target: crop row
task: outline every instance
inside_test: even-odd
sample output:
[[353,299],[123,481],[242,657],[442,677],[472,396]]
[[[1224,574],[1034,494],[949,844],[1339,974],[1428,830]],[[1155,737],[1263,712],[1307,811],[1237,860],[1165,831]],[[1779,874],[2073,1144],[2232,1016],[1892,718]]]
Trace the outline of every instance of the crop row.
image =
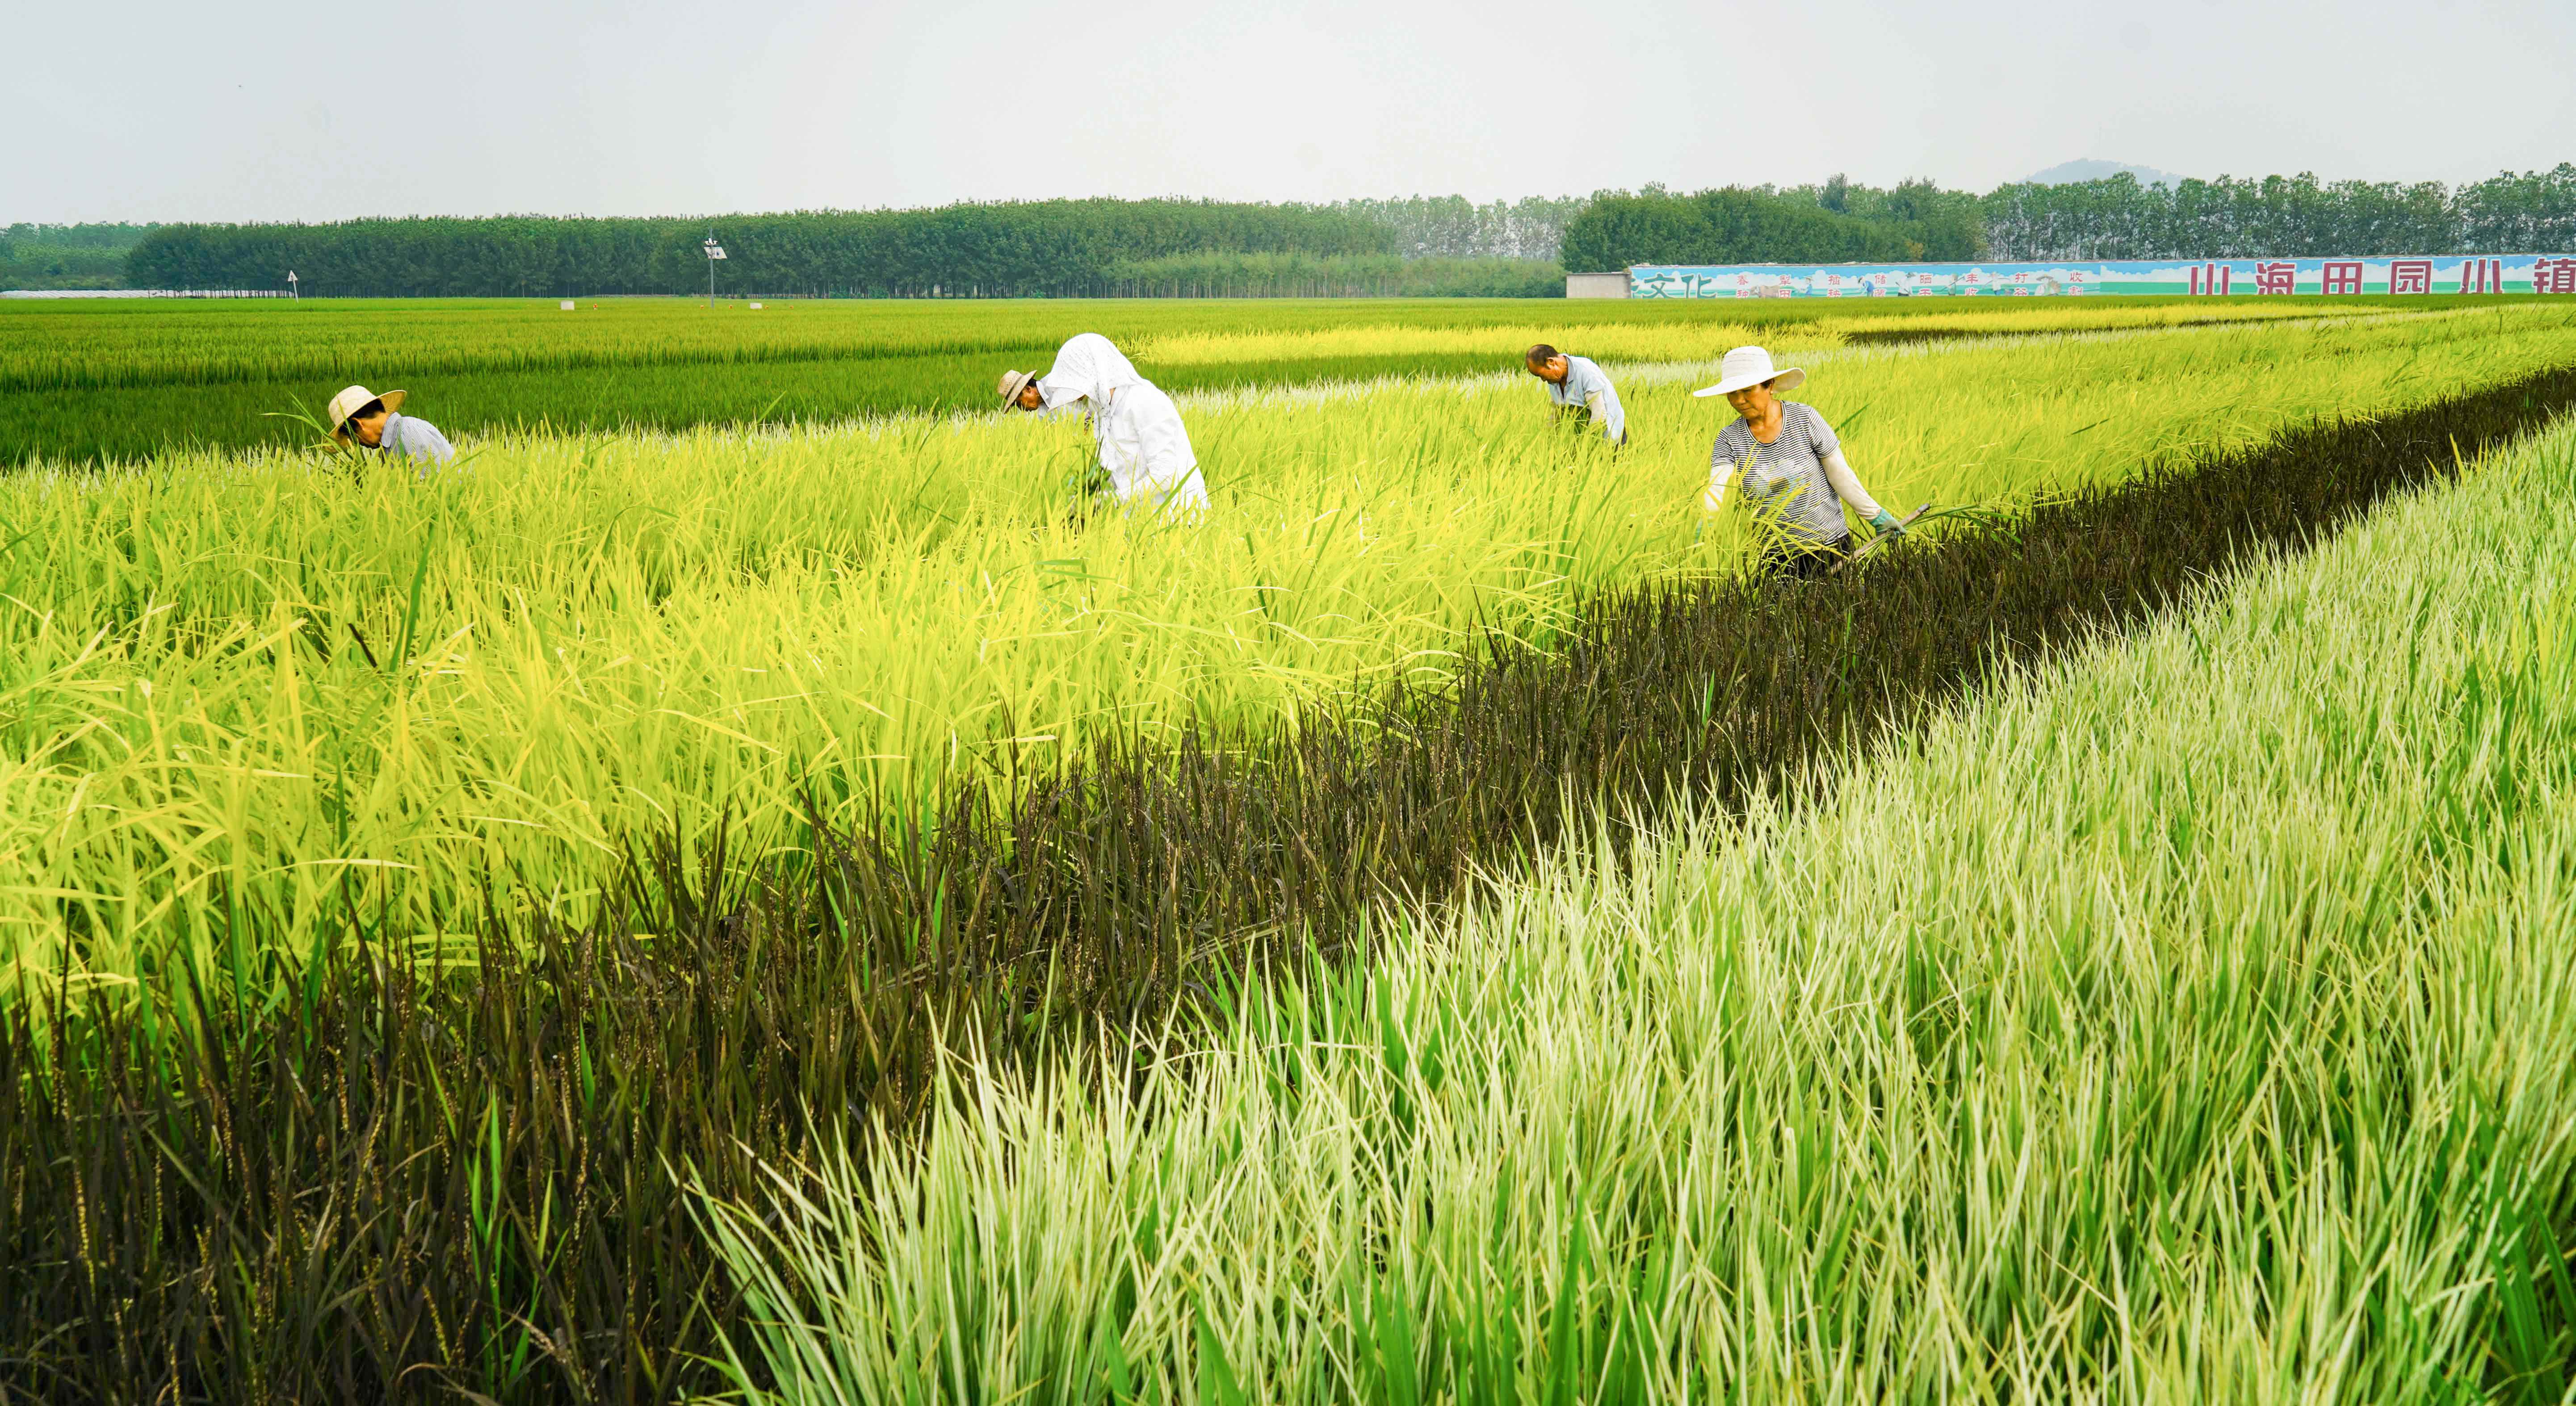
[[[1593,1400],[1771,1372],[1786,1390],[1851,1367],[1886,1395],[2077,1386],[2122,1357],[2216,1389],[2248,1374],[2403,1386],[2411,1363],[2508,1384],[2561,1358],[2569,1298],[2551,1274],[2567,1146],[2545,1136],[2565,1097],[2564,850],[2554,831],[2570,685],[2564,543],[2528,530],[2568,500],[2567,438],[2404,537],[2344,553],[2321,588],[2268,589],[2236,636],[2176,626],[2133,663],[2086,659],[2035,717],[2009,699],[1894,755],[1813,819],[1777,819],[1760,801],[1939,696],[2187,600],[2216,570],[2302,543],[2576,401],[2576,372],[2502,376],[2373,422],[2290,426],[2193,471],[2082,492],[1787,599],[1728,580],[1605,581],[1544,656],[1485,635],[1464,677],[1296,734],[1205,724],[1205,746],[1106,748],[1086,784],[1025,793],[1036,827],[968,860],[1074,888],[998,895],[1079,925],[1062,951],[982,944],[934,883],[924,921],[870,921],[907,862],[856,828],[800,858],[728,829],[710,846],[638,843],[634,878],[591,924],[546,906],[482,927],[442,978],[410,931],[361,898],[309,935],[317,961],[275,986],[243,944],[158,970],[182,1001],[74,1005],[66,987],[0,1013],[0,1356],[44,1397],[318,1400],[471,1390],[497,1400],[674,1399],[704,1387],[715,1333],[787,1377],[852,1372],[941,1400],[1047,1386],[1067,1399],[1218,1383],[1248,1398],[1481,1390]],[[1344,975],[1304,955],[1360,949],[1389,883],[1501,864],[1575,805],[1622,813],[1709,789],[1756,805],[1707,860],[1650,847],[1590,878],[1562,867],[1465,928],[1409,929],[1378,966]],[[1191,904],[1285,874],[1309,905],[1192,942]],[[1109,1078],[1013,1079],[1009,1064],[1112,1016]],[[276,911],[218,875],[204,892],[242,934]],[[1286,983],[1232,985],[1242,940],[1268,937]],[[989,1060],[930,1101],[934,1040]],[[873,1109],[901,1120],[852,1170],[836,1160]],[[2306,1314],[2271,1357],[2246,1302]],[[315,728],[346,702],[280,690],[269,701]],[[804,1357],[778,1325],[820,1315],[834,1353]],[[770,1199],[820,1168],[836,1213]],[[1302,859],[1259,827],[1282,813],[1314,827]],[[2312,370],[2370,356],[2314,342],[2281,350]],[[1215,1034],[1160,1018],[1189,989]],[[2355,1356],[2334,1351],[2357,1316],[2383,1325]],[[726,1206],[711,1242],[686,1186]]]
[[[482,372],[1014,354],[1053,347],[1079,330],[1102,331],[1132,345],[1172,331],[1252,331],[1402,324],[1468,328],[1528,323],[1536,316],[1527,302],[1196,304],[1152,301],[995,303],[930,300],[774,302],[756,313],[730,298],[712,310],[684,300],[590,300],[568,315],[548,301],[491,302],[318,300],[308,304],[143,304],[110,312],[0,309],[0,389],[23,390],[199,385],[312,378],[369,379]],[[1615,325],[1640,318],[1635,305],[1571,304],[1573,325]],[[1732,321],[1734,309],[1712,305],[1661,312],[1651,323]]]
[[[1548,340],[1610,362],[1707,360],[1736,342],[1765,338],[1777,347],[2058,330],[2092,330],[2382,311],[2357,302],[2314,308],[2205,301],[1944,314],[1914,307],[1883,316],[1854,304],[1762,310],[1778,322],[1712,320],[1723,305],[1556,304],[1551,321],[1529,321],[1530,305],[1406,307],[1397,326],[1382,307],[1283,305],[1266,318],[1236,309],[1205,311],[1152,304],[1037,304],[1004,321],[978,303],[802,304],[772,314],[618,302],[570,316],[513,305],[459,312],[416,305],[368,305],[305,322],[323,335],[295,336],[297,314],[64,319],[45,339],[54,373],[29,360],[22,368],[55,385],[11,391],[0,424],[0,465],[139,459],[186,448],[278,448],[311,438],[286,412],[317,407],[349,382],[412,390],[411,409],[456,436],[542,428],[574,434],[727,425],[833,423],[857,417],[983,408],[998,367],[1048,365],[1058,338],[1098,320],[1128,341],[1149,374],[1171,391],[1481,372],[1510,365],[1526,345]],[[195,349],[157,344],[155,327],[189,332]],[[0,338],[34,324],[0,315]]]
[[[107,308],[0,309],[0,393],[316,380],[377,382],[392,377],[590,369],[617,366],[707,366],[1043,353],[1084,330],[1109,333],[1152,371],[1209,361],[1285,361],[1318,356],[1395,355],[1425,347],[1509,358],[1532,340],[1595,339],[1607,357],[1658,360],[1710,357],[1712,341],[1814,322],[1863,327],[2060,330],[2223,318],[2313,317],[2389,311],[2386,302],[2304,300],[2293,306],[2247,300],[2065,306],[2036,301],[1972,313],[1870,300],[1833,304],[1707,303],[1345,302],[1205,305],[1154,301],[974,303],[934,300],[776,302],[755,313],[733,300],[711,310],[685,301],[593,300],[567,315],[550,302],[315,302],[308,304],[143,303]],[[1646,337],[1648,352],[1613,350],[1623,337]]]
[[[725,834],[739,856],[797,847],[810,819],[840,830],[888,812],[929,818],[973,791],[1008,792],[1109,736],[1166,737],[1188,727],[1288,727],[1334,699],[1446,678],[1478,629],[1545,644],[1579,599],[1647,581],[1730,576],[1743,547],[1730,519],[1701,534],[1695,506],[1719,412],[1678,377],[1633,379],[1628,452],[1553,432],[1527,378],[1398,385],[1363,394],[1249,395],[1192,412],[1215,510],[1196,525],[1068,519],[1062,485],[1090,450],[1078,425],[1001,417],[747,437],[507,439],[443,479],[343,478],[303,460],[174,459],[137,474],[19,477],[0,484],[2,553],[0,846],[30,878],[0,892],[8,968],[106,985],[244,959],[271,985],[364,906],[410,942],[539,914],[586,922],[638,837],[668,835],[692,866]],[[2538,310],[2362,326],[2197,330],[2120,340],[1835,354],[1809,386],[1883,499],[2009,505],[2253,442],[2318,415],[2388,412],[2567,361],[2576,331]]]
[[[924,1400],[1564,1400],[2562,1400],[2576,1346],[2576,1141],[2576,810],[2576,544],[2543,526],[2576,511],[2576,433],[2563,429],[2308,562],[2260,574],[2132,644],[2077,653],[1833,777],[1804,812],[1701,817],[1623,865],[1610,827],[1572,834],[1531,879],[1504,878],[1458,922],[1389,916],[1390,952],[1359,972],[1239,987],[1211,1034],[1089,1058],[1036,1082],[963,1070],[925,1132],[879,1130],[848,1159],[830,1145],[712,1218],[744,1305],[737,1384],[751,1403],[857,1399],[890,1386]],[[1916,648],[1897,611],[1855,602],[1850,648],[1883,657]],[[2247,467],[2336,503],[2309,464],[2263,456]],[[2182,527],[2189,514],[2100,524],[2117,545]],[[1966,553],[2006,580],[2039,573],[2001,552]],[[2446,459],[2439,416],[2402,430]],[[1646,693],[1664,710],[1688,699],[1673,679]],[[2026,546],[2082,550],[2035,525]]]

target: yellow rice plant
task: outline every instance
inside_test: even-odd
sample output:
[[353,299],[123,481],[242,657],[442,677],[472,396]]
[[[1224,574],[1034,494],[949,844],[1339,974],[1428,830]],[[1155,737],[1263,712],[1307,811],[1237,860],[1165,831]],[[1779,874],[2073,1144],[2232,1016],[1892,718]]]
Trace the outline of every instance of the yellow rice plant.
[[[363,921],[386,938],[430,942],[493,911],[584,916],[630,846],[660,834],[693,849],[729,823],[737,856],[792,851],[808,804],[842,820],[1041,769],[1104,730],[1294,721],[1319,695],[1440,669],[1476,625],[1543,640],[1581,595],[1670,573],[1734,570],[1744,546],[1732,517],[1703,529],[1695,506],[1724,404],[1686,394],[1704,367],[1628,373],[1632,447],[1619,455],[1548,423],[1543,396],[1521,375],[1185,400],[1215,507],[1194,523],[1069,514],[1064,484],[1090,450],[1079,424],[990,415],[756,434],[510,438],[474,445],[460,469],[426,481],[289,457],[174,456],[133,472],[18,474],[0,491],[0,965],[90,983],[124,983],[184,963],[287,960]],[[2262,438],[2287,422],[2411,403],[2576,357],[2564,313],[2521,310],[2354,326],[2199,329],[2122,339],[1819,352],[1807,387],[1884,503],[2003,503]]]

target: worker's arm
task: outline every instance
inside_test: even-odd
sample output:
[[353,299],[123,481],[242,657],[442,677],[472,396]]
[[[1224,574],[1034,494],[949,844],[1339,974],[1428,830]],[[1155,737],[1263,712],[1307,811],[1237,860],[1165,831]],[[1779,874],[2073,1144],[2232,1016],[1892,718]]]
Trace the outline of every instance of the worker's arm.
[[1828,483],[1843,502],[1881,531],[1903,532],[1903,527],[1875,501],[1862,485],[1842,453],[1839,439],[1830,426],[1812,406],[1800,404],[1791,407],[1806,418],[1809,435]]
[[1595,364],[1587,362],[1585,366],[1585,382],[1582,388],[1587,412],[1605,440],[1615,447],[1626,441],[1624,411],[1614,386]]
[[1722,507],[1726,488],[1734,474],[1736,465],[1713,455],[1711,479],[1701,498],[1702,511],[1714,513]]
[[1822,463],[1827,479],[1842,500],[1879,530],[1902,533],[1905,529],[1875,501],[1861,484],[1838,445],[1823,457]]

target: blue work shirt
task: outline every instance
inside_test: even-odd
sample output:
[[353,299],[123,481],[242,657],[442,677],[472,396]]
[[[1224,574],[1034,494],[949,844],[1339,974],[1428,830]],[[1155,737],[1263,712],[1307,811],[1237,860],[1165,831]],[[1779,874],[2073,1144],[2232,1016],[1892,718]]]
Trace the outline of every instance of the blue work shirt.
[[377,448],[387,456],[409,459],[421,463],[420,473],[424,478],[432,468],[448,465],[454,458],[453,447],[437,428],[424,420],[389,412],[384,423]]
[[1562,384],[1545,382],[1553,404],[1560,409],[1582,409],[1601,427],[1604,436],[1613,444],[1623,443],[1625,438],[1624,412],[1612,382],[1594,361],[1586,357],[1566,355],[1568,368]]

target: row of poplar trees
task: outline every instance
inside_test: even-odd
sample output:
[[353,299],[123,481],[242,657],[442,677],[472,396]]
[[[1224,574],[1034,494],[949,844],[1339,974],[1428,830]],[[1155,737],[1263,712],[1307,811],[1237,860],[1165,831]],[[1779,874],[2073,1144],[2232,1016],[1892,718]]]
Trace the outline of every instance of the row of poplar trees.
[[[697,219],[538,217],[374,219],[325,224],[167,225],[150,230],[125,258],[129,287],[275,289],[292,268],[309,294],[388,296],[556,296],[687,292],[707,286],[702,242],[713,233],[729,253],[716,279],[720,291],[787,296],[1104,296],[1209,292],[1537,292],[1563,269],[1612,271],[1629,265],[2255,257],[2382,253],[2560,253],[2576,251],[2576,164],[2456,186],[2318,180],[2310,175],[2143,185],[2130,175],[2062,185],[2011,184],[1981,196],[1915,180],[1880,189],[1834,178],[1820,185],[1729,187],[1682,194],[1661,187],[1477,206],[1457,197],[1315,205],[1107,199],[971,204],[912,211],[818,212]],[[1389,261],[1457,261],[1450,269],[1397,270]]]
[[2466,185],[2320,180],[2311,174],[2146,185],[2127,173],[2083,183],[2005,185],[1982,197],[1917,180],[1886,189],[1850,185],[1839,176],[1819,187],[1729,187],[1683,195],[1660,188],[1601,193],[1563,230],[1562,261],[1569,270],[1615,270],[1638,264],[1688,264],[2096,260],[2303,257],[2343,254],[2560,253],[2576,251],[2576,165],[2562,163],[2552,171],[2502,175]]
[[716,269],[718,290],[789,296],[1074,296],[1109,292],[1121,271],[1140,261],[1211,251],[1319,257],[1395,254],[1396,232],[1361,214],[1318,207],[1164,200],[1095,199],[959,205],[921,211],[810,212],[701,219],[544,217],[366,219],[324,224],[172,225],[153,230],[129,255],[128,280],[136,287],[261,289],[280,285],[291,268],[307,294],[382,296],[502,296],[682,293],[707,286],[706,238],[716,237],[727,257]]

